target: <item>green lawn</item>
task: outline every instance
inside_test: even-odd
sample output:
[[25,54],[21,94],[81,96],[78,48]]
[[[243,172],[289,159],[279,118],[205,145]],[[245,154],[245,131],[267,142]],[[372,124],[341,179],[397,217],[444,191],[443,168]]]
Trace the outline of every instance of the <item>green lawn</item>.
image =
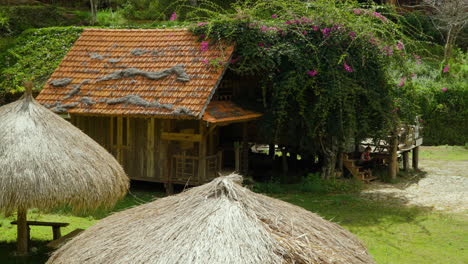
[[[286,193],[272,195],[275,197],[305,208],[341,225],[355,234],[366,244],[377,263],[382,264],[435,264],[439,263],[462,264],[468,263],[468,216],[461,214],[452,214],[433,211],[429,208],[405,206],[400,200],[393,199],[383,202],[374,201],[356,194],[324,194],[302,193]],[[33,242],[33,246],[37,248],[37,253],[28,258],[11,257],[11,253],[15,247],[16,228],[8,223],[14,218],[0,218],[0,263],[9,264],[44,263],[47,258],[44,241],[53,238],[49,227],[34,227],[31,231]],[[92,214],[82,215],[73,215],[67,208],[46,214],[31,210],[28,215],[30,219],[48,221],[57,221],[71,223],[69,227],[63,229],[63,235],[77,228],[87,228],[110,213],[101,210]],[[119,202],[114,210],[116,211],[147,202],[164,194],[141,184],[132,188],[132,192],[123,200]],[[466,160],[467,152],[466,148],[460,147],[442,147],[427,148],[434,153],[425,153],[426,148],[420,155],[424,158],[437,158],[441,156],[455,160]],[[439,152],[445,152],[439,156]]]
[[468,146],[451,146],[446,145],[442,146],[428,146],[422,147],[422,151],[420,153],[420,159],[439,160],[449,160],[468,161]]

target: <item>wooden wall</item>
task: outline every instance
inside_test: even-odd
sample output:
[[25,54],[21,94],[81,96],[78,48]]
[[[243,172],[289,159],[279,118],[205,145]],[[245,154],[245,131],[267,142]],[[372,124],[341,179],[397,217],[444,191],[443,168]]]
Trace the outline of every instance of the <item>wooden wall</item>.
[[133,179],[160,182],[164,182],[164,164],[167,160],[167,143],[161,141],[161,129],[170,121],[151,118],[104,117],[94,116],[82,116],[72,115],[71,122],[92,138],[112,154],[124,168],[128,176]]
[[[205,166],[198,162],[204,160],[203,156],[214,154],[216,147],[211,144],[216,144],[212,138],[209,143],[207,134],[203,137],[199,136],[202,130],[206,130],[199,120],[173,120],[149,118],[107,117],[72,115],[71,122],[114,155],[131,179],[167,183],[183,183],[190,179],[190,183],[196,184],[204,181],[203,176],[198,178],[199,172]],[[191,177],[176,179],[171,179],[174,163],[174,155],[185,155],[197,158],[196,173]],[[199,137],[201,141],[182,139],[184,135],[195,138]],[[206,142],[201,145],[200,141]],[[207,142],[209,147],[207,151]]]

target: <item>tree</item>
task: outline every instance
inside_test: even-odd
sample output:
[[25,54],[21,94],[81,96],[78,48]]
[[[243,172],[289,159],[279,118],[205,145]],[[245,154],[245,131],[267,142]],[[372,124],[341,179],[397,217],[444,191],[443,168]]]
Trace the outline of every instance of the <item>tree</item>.
[[468,1],[464,0],[424,0],[423,6],[428,8],[432,14],[431,18],[433,18],[437,27],[446,32],[446,40],[444,54],[444,61],[448,61],[452,55],[452,51],[457,39],[462,31],[468,23]]
[[97,9],[99,4],[99,0],[90,0],[91,16],[92,14],[91,20],[91,24],[94,25],[96,23],[97,19]]

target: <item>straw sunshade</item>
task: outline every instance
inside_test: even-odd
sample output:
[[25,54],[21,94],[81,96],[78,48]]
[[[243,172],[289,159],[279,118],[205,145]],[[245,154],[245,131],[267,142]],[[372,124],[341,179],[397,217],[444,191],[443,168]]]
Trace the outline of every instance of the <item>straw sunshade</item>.
[[37,103],[29,92],[16,102],[0,107],[0,212],[8,214],[18,210],[18,221],[19,235],[23,236],[20,224],[26,221],[26,212],[27,208],[51,209],[58,206],[67,205],[71,206],[76,210],[96,208],[100,206],[111,206],[126,193],[129,185],[129,180],[119,163],[107,151],[78,129],[54,113]]
[[98,263],[103,264],[143,263],[162,264],[182,263],[187,264],[195,263],[202,264],[235,264],[344,263],[350,264],[359,263],[374,263],[364,246],[348,231],[339,226],[297,206],[259,194],[254,193],[238,184],[243,179],[238,175],[233,174],[226,177],[219,177],[208,183],[177,195],[168,197],[114,214],[102,220],[66,244],[52,255],[47,263],[52,264]]

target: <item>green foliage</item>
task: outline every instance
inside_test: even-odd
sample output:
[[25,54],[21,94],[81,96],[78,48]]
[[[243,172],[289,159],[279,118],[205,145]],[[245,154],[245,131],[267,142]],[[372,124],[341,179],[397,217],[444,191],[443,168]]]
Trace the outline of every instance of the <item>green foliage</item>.
[[25,80],[33,80],[35,85],[35,89],[40,89],[58,65],[82,31],[82,28],[72,27],[65,28],[53,28],[33,29],[23,32],[18,38],[15,45],[0,55],[0,93],[15,93],[23,91],[22,85]]
[[454,59],[449,63],[448,72],[443,72],[444,65],[440,65],[436,59],[427,58],[422,60],[422,62],[408,61],[407,65],[412,77],[409,84],[415,91],[415,102],[419,108],[423,127],[424,144],[429,145],[440,145],[444,144],[455,145],[465,145],[468,141],[468,110],[467,106],[468,102],[468,84],[466,81],[468,78],[468,53],[464,52],[458,51]]
[[235,3],[235,0],[199,0],[195,1],[191,0],[175,0],[177,1],[169,0],[117,0],[116,3],[120,6],[123,16],[128,19],[141,20],[169,20],[172,13],[177,12],[177,20],[184,20],[198,13],[197,10],[201,9],[224,13],[231,8],[231,4]]
[[128,22],[124,17],[121,11],[120,10],[114,11],[113,12],[111,8],[106,10],[100,10],[97,14],[97,24],[105,26],[113,26],[124,25],[128,24]]
[[0,36],[17,35],[26,29],[56,26],[68,25],[75,22],[70,20],[62,14],[62,10],[54,6],[44,5],[39,5],[23,6],[0,6]]
[[316,1],[312,2],[274,0],[266,1],[247,2],[236,7],[237,14],[222,14],[205,11],[209,23],[196,25],[192,29],[194,33],[212,40],[224,39],[236,43],[236,51],[239,61],[230,65],[231,69],[241,74],[250,74],[259,76],[265,85],[256,94],[263,94],[265,117],[263,126],[264,136],[274,142],[284,142],[302,152],[307,152],[320,150],[320,145],[327,145],[332,138],[337,139],[342,145],[348,137],[363,138],[386,134],[395,121],[393,110],[397,105],[400,113],[411,112],[412,106],[406,96],[412,90],[406,91],[405,87],[397,89],[397,83],[392,83],[389,72],[407,58],[414,45],[400,30],[400,26],[391,20],[397,15],[390,10],[385,10],[387,17],[376,11],[378,7],[370,6],[366,9],[361,8],[355,1]]

